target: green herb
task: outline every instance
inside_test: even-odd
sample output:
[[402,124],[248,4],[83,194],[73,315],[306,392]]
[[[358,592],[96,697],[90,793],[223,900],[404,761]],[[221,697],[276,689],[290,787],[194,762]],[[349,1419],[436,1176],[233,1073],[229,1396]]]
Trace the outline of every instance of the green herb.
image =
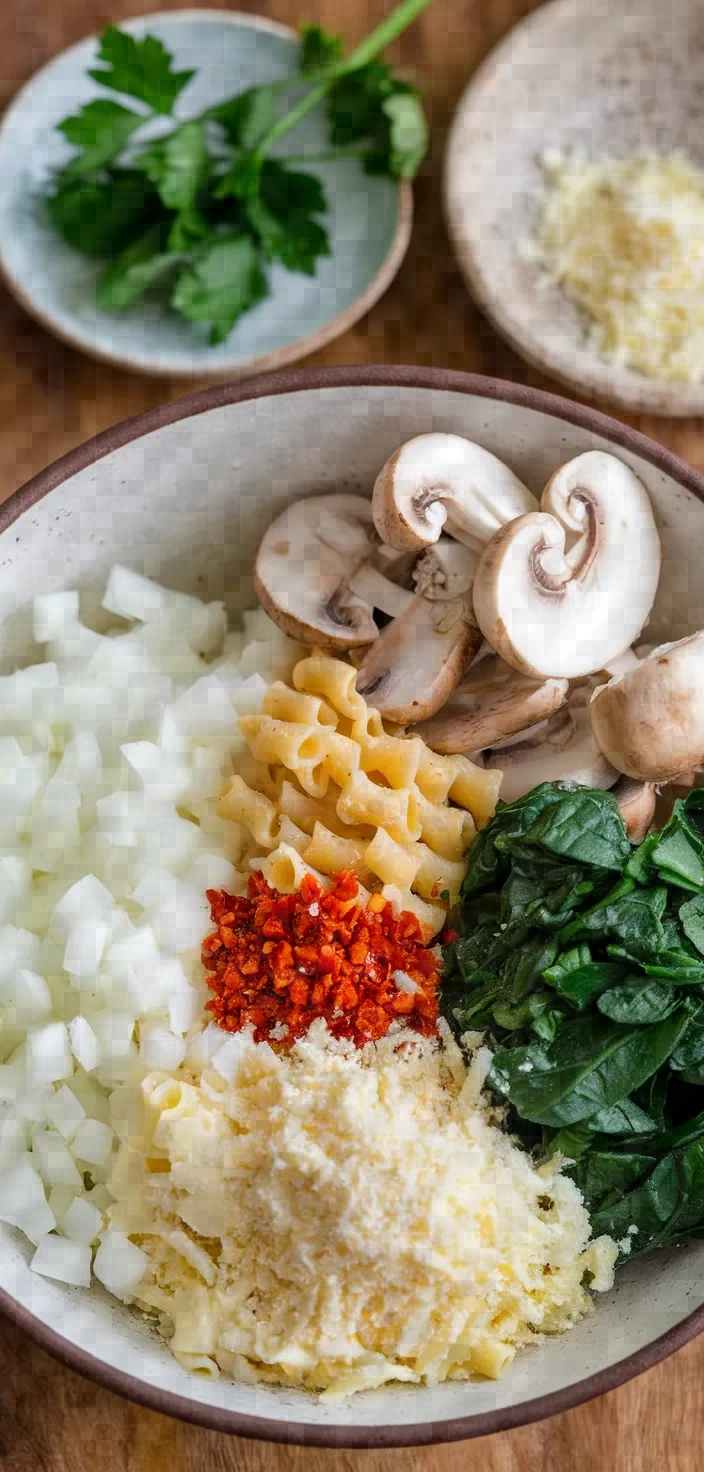
[[494,1055],[488,1086],[509,1105],[508,1127],[539,1155],[560,1153],[589,1204],[594,1232],[610,1232],[621,1244],[624,1258],[704,1230],[704,795],[699,789],[676,803],[666,828],[633,850],[613,797],[560,783],[543,785],[518,802],[500,807],[471,849],[460,909],[459,938],[446,950],[441,1005],[456,1033],[479,1027],[487,1030]]
[[[111,25],[101,35],[97,66],[88,73],[102,87],[136,102],[136,107],[106,96],[90,102],[58,126],[76,153],[52,181],[46,205],[53,225],[74,249],[105,263],[97,288],[97,305],[108,311],[124,310],[149,293],[168,291],[171,308],[192,322],[205,325],[212,343],[222,342],[242,315],[270,293],[267,269],[272,262],[313,277],[319,261],[330,254],[325,193],[318,177],[270,151],[316,107],[324,106],[332,148],[369,172],[411,179],[428,151],[428,129],[419,93],[378,58],[381,52],[421,14],[431,0],[405,0],[346,58],[341,38],[314,26],[302,27],[298,74],[285,81],[250,88],[191,118],[174,119],[174,106],[196,73],[175,70],[172,57],[160,40],[148,35],[139,40]],[[154,121],[170,117],[172,130],[154,135]],[[140,142],[140,129],[151,124],[146,140]]]

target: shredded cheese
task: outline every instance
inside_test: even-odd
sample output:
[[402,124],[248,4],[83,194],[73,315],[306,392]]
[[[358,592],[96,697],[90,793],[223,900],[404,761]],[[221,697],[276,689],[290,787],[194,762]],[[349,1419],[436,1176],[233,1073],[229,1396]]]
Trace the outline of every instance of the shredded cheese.
[[603,157],[590,161],[578,153],[567,155],[552,149],[541,159],[548,183],[531,255],[543,264],[547,279],[560,285],[588,316],[590,344],[606,359],[651,377],[694,384],[704,379],[704,174],[679,153],[668,156],[645,155],[618,160]]
[[611,1287],[617,1246],[606,1237],[590,1243],[589,1219],[580,1194],[555,1161],[538,1169],[498,1125],[480,1091],[491,1055],[479,1045],[468,1068],[444,1023],[441,1043],[402,1029],[360,1050],[347,1040],[333,1040],[321,1019],[285,1055],[254,1041],[250,1030],[227,1042],[238,1050],[220,1074],[217,1055],[200,1077],[153,1075],[143,1083],[143,1137],[126,1134],[111,1186],[113,1227],[135,1238],[151,1264],[136,1294],[139,1304],[158,1313],[176,1355],[207,1373],[298,1385],[336,1396],[398,1380],[427,1383],[501,1374],[520,1346],[568,1328],[591,1308],[584,1273],[597,1290]]

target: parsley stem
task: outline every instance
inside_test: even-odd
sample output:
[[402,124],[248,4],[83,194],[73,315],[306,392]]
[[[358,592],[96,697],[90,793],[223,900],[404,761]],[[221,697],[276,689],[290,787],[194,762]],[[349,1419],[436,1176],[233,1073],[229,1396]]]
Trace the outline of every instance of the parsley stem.
[[262,159],[273,143],[297,126],[324,98],[336,81],[368,64],[409,26],[433,0],[401,0],[400,4],[370,34],[348,57],[341,60],[322,74],[319,82],[287,113],[277,120],[255,149],[255,156]]

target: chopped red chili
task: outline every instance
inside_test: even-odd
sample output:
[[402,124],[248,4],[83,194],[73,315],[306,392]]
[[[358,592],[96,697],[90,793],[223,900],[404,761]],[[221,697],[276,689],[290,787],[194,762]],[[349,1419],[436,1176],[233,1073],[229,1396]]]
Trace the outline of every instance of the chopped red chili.
[[410,911],[395,915],[391,904],[375,894],[366,908],[358,900],[358,880],[350,870],[338,875],[327,892],[311,874],[306,876],[297,894],[283,895],[272,889],[260,873],[250,876],[247,895],[237,897],[210,889],[207,893],[216,930],[204,940],[202,954],[208,985],[214,994],[206,1006],[223,1029],[234,1032],[252,1023],[256,1041],[291,1041],[305,1033],[314,1019],[322,1016],[335,1037],[352,1039],[357,1046],[384,1036],[394,1021],[401,1021],[423,1035],[436,1034],[438,973],[435,957],[423,944],[420,923]]

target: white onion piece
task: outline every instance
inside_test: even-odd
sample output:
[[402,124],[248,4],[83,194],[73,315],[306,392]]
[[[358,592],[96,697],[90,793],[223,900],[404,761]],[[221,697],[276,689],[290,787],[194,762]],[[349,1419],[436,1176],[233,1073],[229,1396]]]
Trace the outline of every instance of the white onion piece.
[[0,1177],[0,1221],[19,1228],[35,1244],[56,1225],[47,1202],[43,1183],[33,1164],[30,1156],[26,1153]]
[[156,1025],[143,1032],[140,1043],[140,1056],[147,1071],[173,1072],[181,1065],[186,1053],[186,1044],[181,1037],[177,1037],[165,1026]]
[[70,976],[75,987],[93,989],[89,984],[95,981],[111,931],[107,923],[88,920],[79,920],[69,932],[63,959],[63,968]]
[[27,1041],[26,1065],[27,1071],[27,1084],[30,1090],[50,1083],[63,1081],[72,1075],[74,1068],[67,1026],[62,1022],[52,1022],[29,1034]]
[[105,1164],[111,1151],[114,1139],[114,1132],[110,1126],[98,1120],[86,1119],[79,1124],[71,1142],[71,1150],[75,1158],[92,1165],[101,1166]]
[[112,895],[103,883],[93,874],[86,874],[66,891],[54,909],[51,919],[51,927],[66,937],[76,922],[83,920],[94,921],[106,921],[111,914],[115,903]]
[[90,1246],[70,1241],[58,1236],[46,1236],[40,1242],[30,1264],[32,1271],[47,1277],[79,1287],[88,1287],[91,1279],[91,1251]]
[[86,1019],[78,1014],[68,1025],[71,1051],[76,1060],[86,1072],[90,1073],[99,1066],[102,1059],[102,1051],[95,1033]]
[[66,1142],[70,1140],[79,1124],[86,1118],[86,1112],[73,1090],[66,1085],[62,1085],[53,1095],[48,1108],[48,1119]]
[[94,1258],[93,1269],[95,1276],[112,1293],[124,1300],[130,1300],[149,1266],[149,1257],[125,1235],[117,1231],[109,1231],[103,1238]]
[[71,1241],[81,1243],[88,1246],[95,1242],[103,1228],[104,1220],[103,1212],[94,1205],[82,1198],[75,1198],[64,1214],[62,1228],[64,1235]]
[[46,1185],[67,1186],[78,1192],[82,1187],[82,1178],[74,1159],[65,1142],[56,1130],[46,1129],[34,1131],[32,1138],[33,1156],[40,1174]]
[[46,979],[38,973],[25,968],[21,968],[17,971],[14,986],[2,988],[4,996],[9,992],[8,1009],[15,1026],[29,1026],[44,1020],[50,1016],[52,1008],[52,1000],[50,990]]

